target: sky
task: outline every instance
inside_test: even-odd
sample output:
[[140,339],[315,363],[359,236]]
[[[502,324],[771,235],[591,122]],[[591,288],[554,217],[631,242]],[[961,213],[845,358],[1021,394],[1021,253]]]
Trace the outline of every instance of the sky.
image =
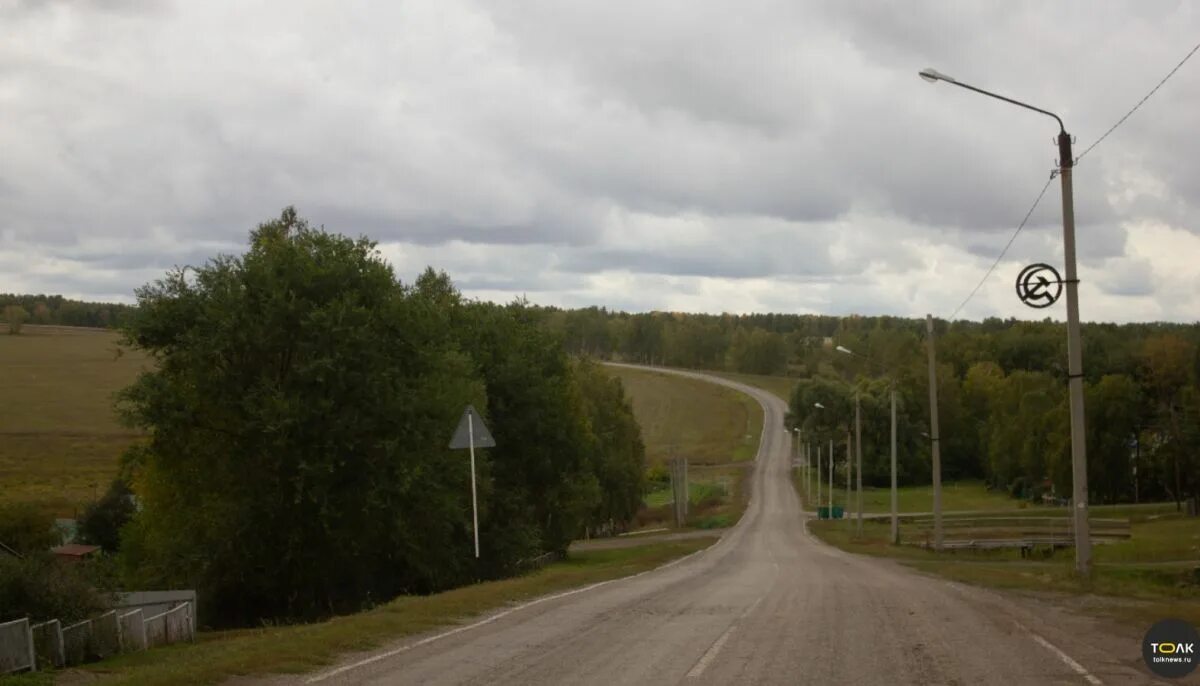
[[[221,2],[0,0],[0,292],[57,293],[90,300],[133,302],[134,289],[173,268],[244,250],[248,232],[292,204],[310,222],[344,234],[371,237],[405,282],[428,266],[446,271],[469,297],[571,307],[600,306],[631,311],[774,312],[948,317],[979,282],[1049,179],[1057,157],[1054,120],[944,83],[927,84],[916,75],[925,66],[1060,114],[1081,155],[1200,42],[1200,4],[1193,2],[772,2],[569,2],[565,1]],[[1125,123],[1079,160],[1074,177],[1082,317],[1102,321],[1197,321],[1200,310],[1200,57],[1187,63]],[[1013,289],[1020,267],[1037,261],[1062,266],[1062,195],[1056,178],[999,266],[957,317],[1064,318],[1064,301],[1044,311],[1023,307]]]

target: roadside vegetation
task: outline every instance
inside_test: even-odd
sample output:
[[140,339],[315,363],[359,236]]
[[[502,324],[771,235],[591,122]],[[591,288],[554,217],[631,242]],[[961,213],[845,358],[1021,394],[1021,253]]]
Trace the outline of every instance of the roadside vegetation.
[[[857,536],[855,519],[809,521],[809,531],[825,542],[852,553],[891,558],[920,571],[961,582],[1027,592],[1056,592],[1095,597],[1085,606],[1092,610],[1144,625],[1167,616],[1178,616],[1200,624],[1200,520],[1173,514],[1142,514],[1132,524],[1132,537],[1126,541],[1094,545],[1094,568],[1090,579],[1080,579],[1074,571],[1074,549],[1038,550],[1026,559],[1016,549],[986,550],[963,549],[938,553],[915,545],[891,545],[888,539],[891,525],[887,518],[863,520],[863,536]],[[1044,516],[1043,512],[1009,512],[1004,516]],[[902,519],[901,538],[909,524]]]
[[[142,588],[196,588],[205,624],[220,627],[311,620],[400,595],[437,592],[476,581],[510,576],[543,553],[561,553],[586,526],[632,519],[641,501],[644,447],[621,386],[592,362],[572,360],[541,324],[541,314],[519,302],[506,306],[465,300],[445,275],[427,269],[413,284],[402,284],[370,240],[349,238],[312,227],[290,208],[252,232],[246,254],[213,258],[188,276],[177,270],[137,290],[138,307],[121,328],[128,344],[155,362],[120,396],[124,418],[151,438],[124,458],[142,508],[122,532],[119,559],[125,583]],[[476,452],[480,555],[472,552],[472,473],[465,452],[448,450],[447,442],[468,403],[480,409],[497,446]]]
[[[472,584],[428,596],[402,596],[366,611],[309,624],[279,625],[201,633],[196,644],[179,644],[120,656],[81,668],[88,683],[157,686],[217,684],[238,676],[304,673],[332,664],[340,654],[371,649],[405,637],[465,623],[493,611],[537,597],[646,571],[710,546],[715,537],[641,545],[629,548],[572,552],[567,559],[518,577]],[[50,683],[49,678],[34,675],[25,677],[21,684]]]

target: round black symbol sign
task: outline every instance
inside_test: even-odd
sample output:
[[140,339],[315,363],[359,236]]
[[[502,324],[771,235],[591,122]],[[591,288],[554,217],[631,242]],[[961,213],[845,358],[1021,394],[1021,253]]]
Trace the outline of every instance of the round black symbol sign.
[[1200,635],[1192,625],[1185,621],[1177,619],[1167,619],[1155,623],[1147,632],[1143,640],[1142,650],[1143,658],[1148,668],[1157,675],[1168,678],[1178,678],[1190,674],[1197,666],[1197,651],[1200,647]]
[[1018,276],[1016,283],[1016,289],[1019,299],[1026,305],[1036,308],[1045,308],[1055,303],[1061,295],[1063,282],[1059,274],[1052,266],[1042,263],[1036,263],[1023,269]]

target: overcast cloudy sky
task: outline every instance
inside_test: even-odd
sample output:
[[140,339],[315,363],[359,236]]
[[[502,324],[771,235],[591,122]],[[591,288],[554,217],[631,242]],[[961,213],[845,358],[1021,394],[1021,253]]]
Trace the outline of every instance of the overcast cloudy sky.
[[[0,291],[63,293],[78,298],[130,301],[135,287],[177,266],[242,249],[248,229],[289,205],[330,230],[373,237],[406,281],[428,264],[446,270],[468,295],[504,302],[523,294],[535,303],[640,310],[816,312],[948,316],[982,276],[1049,177],[1057,154],[1053,120],[948,85],[924,83],[915,73],[926,66],[1060,113],[1082,153],[1200,41],[1200,6],[1192,2],[1095,3],[827,2],[610,2],[432,0],[419,2],[183,2],[0,0]],[[1200,60],[1197,56],[1080,164],[1075,173],[1083,317],[1090,320],[1198,320],[1200,305]],[[1061,262],[1061,198],[1056,180],[997,272],[959,316],[1063,317],[1062,303],[1044,312],[1021,307],[1011,285],[1022,263]]]

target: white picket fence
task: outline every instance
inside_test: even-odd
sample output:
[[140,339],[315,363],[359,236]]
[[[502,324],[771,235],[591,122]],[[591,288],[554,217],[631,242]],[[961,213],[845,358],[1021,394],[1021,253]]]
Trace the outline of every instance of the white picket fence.
[[112,610],[97,617],[64,627],[57,619],[31,626],[28,618],[0,624],[0,675],[24,671],[36,671],[40,665],[46,667],[62,667],[103,659],[122,652],[132,652],[179,642],[195,640],[194,602],[184,602],[146,619],[141,608],[122,613]]

